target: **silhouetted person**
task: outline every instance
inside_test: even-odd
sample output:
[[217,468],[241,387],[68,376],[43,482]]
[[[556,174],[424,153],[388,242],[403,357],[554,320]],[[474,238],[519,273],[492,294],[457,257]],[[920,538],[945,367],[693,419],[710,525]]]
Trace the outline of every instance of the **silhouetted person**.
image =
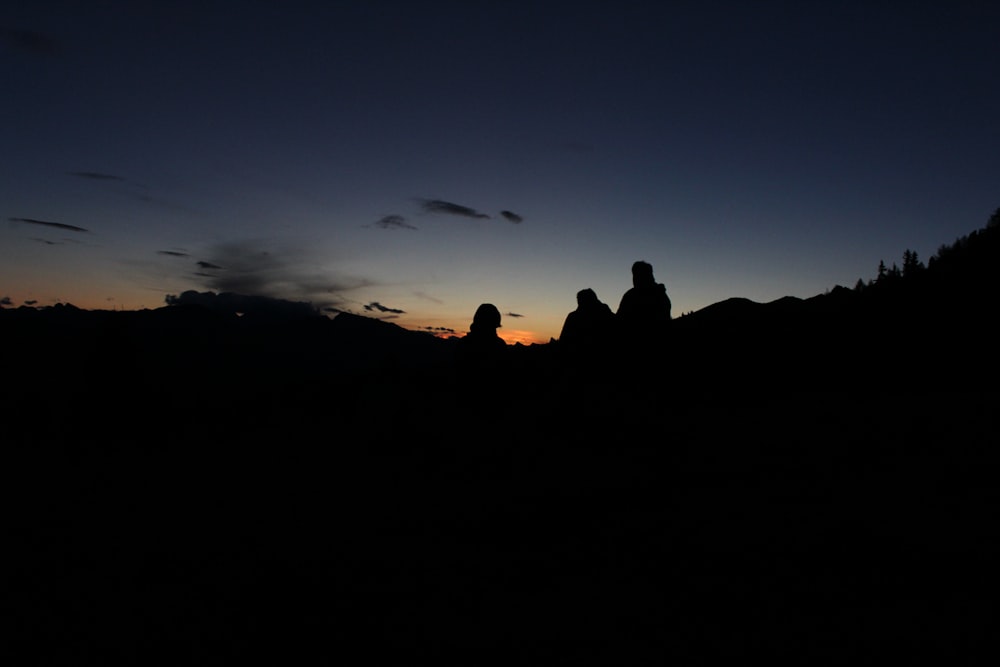
[[600,300],[593,289],[586,288],[576,292],[577,308],[566,316],[558,341],[559,350],[564,369],[571,372],[572,377],[579,379],[602,377],[607,370],[608,353],[615,342],[613,336],[616,324],[615,315],[609,306]]
[[569,313],[565,320],[558,340],[568,345],[584,345],[594,341],[599,341],[605,336],[610,334],[615,321],[613,312],[608,305],[600,301],[593,289],[586,288],[576,292],[577,308]]
[[633,287],[625,292],[620,302],[616,315],[620,324],[628,330],[634,331],[640,328],[651,329],[663,329],[671,320],[671,309],[672,305],[664,285],[655,281],[652,264],[640,260],[633,263],[632,268]]
[[655,281],[652,264],[640,260],[633,263],[632,268],[633,287],[623,294],[616,315],[619,342],[627,356],[640,356],[639,361],[649,362],[660,361],[662,357],[664,340],[663,336],[671,319],[671,303],[664,285]]
[[490,303],[483,303],[476,310],[469,332],[458,341],[458,360],[462,371],[474,373],[496,368],[503,360],[507,351],[507,344],[497,333],[497,329],[501,327],[501,314],[497,307]]
[[615,315],[608,305],[600,301],[593,289],[586,288],[576,292],[577,308],[569,313],[565,320],[558,340],[562,349],[575,351],[582,350],[594,350],[599,346],[610,345],[609,339],[615,327]]
[[464,338],[468,345],[472,345],[484,349],[502,349],[506,348],[506,342],[498,335],[496,330],[501,327],[501,314],[497,307],[490,303],[483,303],[476,310],[469,332]]

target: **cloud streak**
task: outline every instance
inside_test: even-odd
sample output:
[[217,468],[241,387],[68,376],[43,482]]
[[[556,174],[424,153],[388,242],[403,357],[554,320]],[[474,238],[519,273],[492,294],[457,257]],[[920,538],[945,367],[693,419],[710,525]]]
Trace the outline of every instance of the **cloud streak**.
[[487,214],[466,206],[438,199],[420,199],[421,207],[425,212],[452,215],[477,219],[488,219],[492,217]]
[[[471,207],[440,199],[419,199],[421,210],[426,213],[450,215],[475,219],[492,219],[492,216]],[[523,216],[509,210],[502,210],[499,215],[510,223],[519,224],[524,220]],[[402,216],[386,216],[382,221],[398,218],[402,221]]]
[[[194,262],[195,270],[191,270],[187,277],[195,279],[202,288],[218,294],[232,294],[311,303],[323,312],[351,312],[350,304],[358,305],[358,301],[349,298],[349,292],[368,286],[371,282],[361,278],[339,277],[328,271],[314,268],[301,249],[285,247],[275,247],[268,243],[253,240],[216,245],[208,249],[203,258]],[[180,256],[172,251],[160,251],[161,254]]]
[[376,226],[385,229],[407,229],[416,230],[417,227],[407,222],[405,217],[394,214],[385,216],[375,223]]
[[29,218],[9,217],[10,221],[44,226],[76,232],[89,232],[88,229],[68,224],[41,220]]
[[404,310],[387,307],[377,302],[373,302],[363,306],[364,310],[369,311],[377,311],[382,313],[401,314],[406,314]]

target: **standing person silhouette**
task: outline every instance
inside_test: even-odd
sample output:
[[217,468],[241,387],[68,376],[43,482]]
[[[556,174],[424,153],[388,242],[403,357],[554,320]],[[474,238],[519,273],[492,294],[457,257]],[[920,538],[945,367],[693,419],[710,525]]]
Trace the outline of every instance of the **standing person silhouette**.
[[507,350],[507,344],[497,333],[497,329],[501,327],[501,314],[498,308],[492,303],[483,303],[477,308],[469,331],[463,338],[459,339],[459,361],[465,371],[485,370],[495,366],[501,361]]
[[639,259],[632,264],[632,273],[633,287],[626,291],[623,295],[616,313],[617,320],[626,343],[630,340],[646,343],[656,340],[663,334],[667,325],[671,320],[671,302],[664,285],[655,281],[652,264]]
[[577,308],[566,316],[558,341],[561,361],[565,369],[573,379],[601,378],[608,372],[609,353],[614,343],[613,337],[616,323],[615,314],[608,305],[600,300],[592,288],[584,288],[576,293]]
[[565,319],[558,341],[565,349],[574,351],[583,350],[593,350],[597,347],[610,344],[610,338],[615,324],[615,315],[608,305],[600,301],[593,289],[586,288],[576,292],[577,308],[569,313]]

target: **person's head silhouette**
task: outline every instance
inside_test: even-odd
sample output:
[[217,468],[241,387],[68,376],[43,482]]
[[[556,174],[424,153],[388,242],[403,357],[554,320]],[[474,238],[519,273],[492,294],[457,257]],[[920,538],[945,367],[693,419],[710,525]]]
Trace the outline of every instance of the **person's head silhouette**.
[[595,291],[591,288],[584,288],[577,292],[576,296],[578,307],[584,307],[593,306],[600,303]]
[[637,287],[648,286],[655,284],[655,280],[653,272],[653,268],[651,264],[642,260],[638,260],[633,263],[632,267],[633,285]]
[[501,327],[501,314],[498,308],[494,305],[490,303],[483,303],[476,310],[470,330],[479,333],[488,333]]

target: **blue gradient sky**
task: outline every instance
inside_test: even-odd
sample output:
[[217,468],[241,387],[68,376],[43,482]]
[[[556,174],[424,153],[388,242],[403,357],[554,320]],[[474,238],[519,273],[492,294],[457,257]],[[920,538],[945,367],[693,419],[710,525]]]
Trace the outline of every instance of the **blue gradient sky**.
[[8,2],[0,12],[0,80],[6,94],[0,113],[0,294],[9,306],[66,302],[85,308],[155,308],[187,290],[270,296],[383,318],[409,328],[465,333],[478,303],[493,302],[505,313],[501,334],[510,341],[543,342],[556,337],[579,289],[589,286],[614,309],[630,283],[633,260],[649,260],[673,300],[675,317],[733,296],[765,302],[789,295],[805,298],[874,277],[879,260],[899,263],[906,248],[925,261],[941,246],[982,226],[1000,203],[999,4],[987,2],[363,2],[33,2]]

